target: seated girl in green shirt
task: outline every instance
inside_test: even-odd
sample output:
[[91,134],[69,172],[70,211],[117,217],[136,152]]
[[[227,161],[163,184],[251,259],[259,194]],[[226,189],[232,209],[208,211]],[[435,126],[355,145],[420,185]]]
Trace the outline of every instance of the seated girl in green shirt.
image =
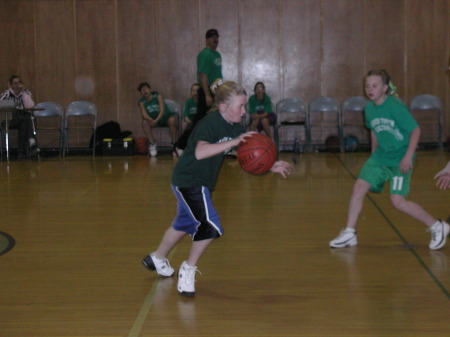
[[140,112],[142,116],[142,127],[149,141],[149,153],[152,157],[157,155],[157,149],[156,140],[152,132],[152,128],[159,127],[168,127],[170,134],[172,144],[174,144],[177,138],[177,129],[178,125],[176,115],[174,112],[170,111],[161,94],[155,91],[152,91],[150,86],[147,82],[143,82],[137,87],[142,96],[139,102]]
[[248,103],[249,112],[251,120],[250,119],[249,129],[252,131],[259,131],[259,132],[263,130],[268,137],[272,138],[271,125],[274,125],[276,120],[276,116],[272,109],[272,104],[271,99],[265,92],[265,85],[261,82],[257,82],[254,88],[254,92],[255,94],[250,97]]
[[191,121],[197,112],[198,96],[199,83],[194,83],[191,87],[191,97],[187,99],[184,105],[183,113],[184,119],[184,123],[186,123],[186,127],[193,122]]

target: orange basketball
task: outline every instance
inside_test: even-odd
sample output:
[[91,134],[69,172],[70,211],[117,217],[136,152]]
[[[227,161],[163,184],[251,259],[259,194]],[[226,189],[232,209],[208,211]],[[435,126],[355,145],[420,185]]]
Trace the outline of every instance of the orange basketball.
[[250,137],[246,137],[246,141],[239,144],[237,151],[237,157],[240,165],[246,172],[257,175],[265,173],[272,167],[276,160],[277,156],[277,150],[274,142],[268,137],[262,134],[255,134]]
[[148,152],[148,139],[145,137],[140,137],[135,140],[135,149],[137,154],[147,154]]

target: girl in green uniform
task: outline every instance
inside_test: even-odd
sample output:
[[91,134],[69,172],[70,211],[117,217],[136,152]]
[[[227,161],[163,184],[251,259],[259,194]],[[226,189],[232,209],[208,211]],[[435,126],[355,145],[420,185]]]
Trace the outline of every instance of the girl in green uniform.
[[265,86],[263,82],[256,82],[254,89],[254,94],[249,99],[248,105],[250,117],[250,122],[249,129],[252,131],[259,131],[263,130],[268,137],[272,138],[271,129],[271,125],[274,125],[276,121],[276,116],[272,109],[272,105],[271,98],[266,94],[265,90]]
[[152,91],[150,86],[146,81],[138,86],[138,90],[142,96],[139,102],[140,111],[143,119],[142,122],[143,129],[149,141],[149,153],[152,157],[157,155],[157,146],[156,141],[151,128],[160,127],[168,127],[170,134],[172,144],[175,143],[177,136],[177,129],[178,125],[175,112],[170,111],[161,94],[155,91]]
[[419,205],[405,198],[409,193],[412,170],[415,153],[420,137],[420,128],[405,105],[398,99],[392,96],[390,90],[393,86],[388,73],[384,70],[375,70],[369,72],[365,80],[365,91],[371,102],[366,106],[365,115],[366,125],[371,131],[372,154],[362,168],[354,185],[350,201],[346,228],[342,230],[339,236],[330,242],[330,246],[334,248],[340,248],[357,245],[356,226],[358,218],[362,209],[364,197],[369,191],[376,192],[382,192],[385,182],[390,181],[390,200],[394,207],[418,220],[427,226],[432,235],[429,245],[430,250],[440,249],[445,245],[450,229],[449,224],[442,220],[438,220],[432,216]]

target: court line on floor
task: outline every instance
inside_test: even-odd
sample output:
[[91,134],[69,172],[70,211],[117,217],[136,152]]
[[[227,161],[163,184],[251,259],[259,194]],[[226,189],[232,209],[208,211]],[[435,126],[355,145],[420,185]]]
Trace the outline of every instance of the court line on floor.
[[[141,331],[146,319],[147,318],[154,301],[158,284],[158,280],[155,279],[149,291],[139,312],[137,315],[128,335],[128,337],[139,337]],[[168,255],[169,260],[174,253],[176,248]]]
[[[450,294],[449,292],[442,283],[430,269],[426,264],[421,257],[408,241],[401,233],[391,221],[381,208],[372,197],[369,193],[367,196],[370,201],[375,207],[385,220],[391,228],[397,235],[405,245],[408,250],[409,250],[419,263],[425,270],[436,284],[446,296],[450,300]],[[335,154],[341,164],[353,179],[356,180],[357,178],[346,165],[338,154]]]
[[128,337],[138,337],[142,329],[143,324],[144,324],[147,317],[153,304],[154,299],[155,297],[157,286],[157,282],[155,281],[150,289],[138,314],[132,326],[128,335]]

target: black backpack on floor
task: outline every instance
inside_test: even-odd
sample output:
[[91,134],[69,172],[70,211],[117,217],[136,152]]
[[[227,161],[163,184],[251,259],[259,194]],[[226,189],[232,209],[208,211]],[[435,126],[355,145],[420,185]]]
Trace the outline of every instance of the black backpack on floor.
[[[95,141],[96,151],[100,156],[102,153],[102,140],[105,138],[117,139],[121,139],[129,137],[133,133],[130,131],[121,131],[121,128],[118,122],[113,121],[109,121],[101,125],[96,128],[96,134]],[[93,136],[91,138],[90,145],[92,148],[93,142]]]

